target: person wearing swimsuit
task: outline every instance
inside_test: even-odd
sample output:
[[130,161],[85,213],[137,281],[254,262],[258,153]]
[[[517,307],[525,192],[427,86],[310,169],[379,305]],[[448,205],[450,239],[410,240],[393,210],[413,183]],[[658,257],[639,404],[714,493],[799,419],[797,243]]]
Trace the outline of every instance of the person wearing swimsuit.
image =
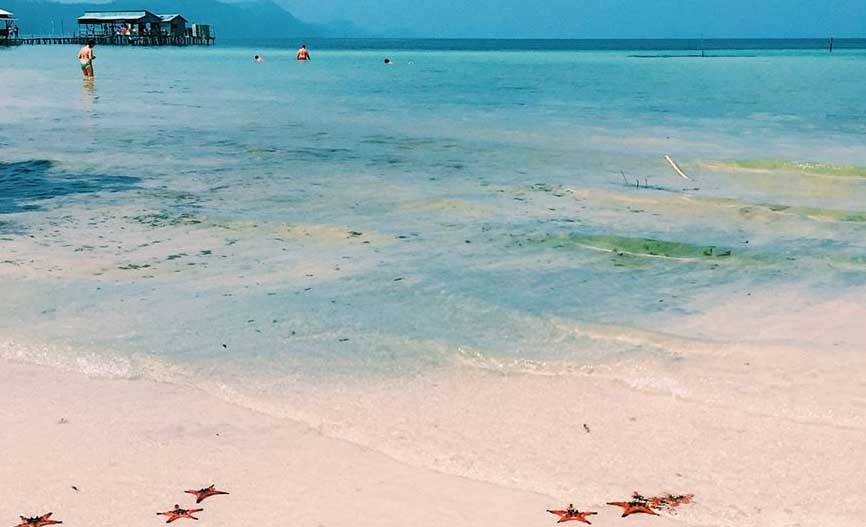
[[297,53],[296,57],[298,61],[302,61],[306,62],[311,60],[311,58],[305,44],[300,47],[300,48]]
[[93,61],[95,57],[93,50],[96,41],[90,40],[79,52],[78,57],[82,72],[85,78],[89,78],[94,76],[93,67]]

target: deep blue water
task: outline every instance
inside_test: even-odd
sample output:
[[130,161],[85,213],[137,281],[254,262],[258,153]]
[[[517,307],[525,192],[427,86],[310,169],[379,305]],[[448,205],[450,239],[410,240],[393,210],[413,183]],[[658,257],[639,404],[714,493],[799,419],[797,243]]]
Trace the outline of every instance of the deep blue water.
[[[310,48],[336,50],[392,50],[415,51],[702,51],[712,51],[829,50],[830,39],[608,39],[429,39],[387,38],[383,39],[361,38],[312,38],[304,41]],[[297,39],[219,39],[218,45],[230,47],[287,48],[297,47],[301,42]],[[866,38],[860,39],[833,39],[834,50],[857,49],[866,49]]]

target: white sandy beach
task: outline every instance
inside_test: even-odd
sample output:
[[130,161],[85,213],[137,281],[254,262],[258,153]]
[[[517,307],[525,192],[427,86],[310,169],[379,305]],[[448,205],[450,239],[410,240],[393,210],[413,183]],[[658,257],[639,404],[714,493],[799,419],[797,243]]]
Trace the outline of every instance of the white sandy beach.
[[[142,526],[159,524],[156,511],[170,510],[175,503],[190,509],[195,499],[181,492],[215,483],[232,494],[214,497],[203,502],[202,523],[217,526],[244,525],[300,525],[423,526],[496,524],[510,526],[551,523],[545,508],[563,505],[554,498],[407,466],[369,449],[326,437],[302,424],[272,418],[222,402],[195,390],[145,381],[95,379],[45,368],[2,362],[4,397],[0,413],[0,447],[4,455],[0,471],[0,515],[10,523],[20,515],[35,515],[50,511],[66,525],[117,525]],[[599,517],[598,525],[612,524],[616,514],[609,506]],[[654,523],[662,527],[678,523],[657,518]]]
[[[293,401],[325,419],[306,423],[265,415],[220,400],[194,388],[143,380],[97,378],[9,361],[0,362],[4,389],[0,426],[2,518],[52,511],[68,525],[99,524],[154,525],[156,512],[193,503],[182,491],[215,483],[232,494],[206,500],[202,520],[217,526],[255,522],[259,525],[467,525],[492,524],[508,526],[545,525],[556,519],[544,511],[573,501],[579,508],[599,511],[593,525],[747,525],[768,527],[810,525],[857,526],[866,511],[857,493],[866,465],[861,396],[827,405],[828,394],[815,389],[816,399],[797,401],[796,384],[810,391],[809,378],[828,374],[817,365],[801,371],[789,366],[802,360],[795,351],[751,350],[750,374],[758,383],[764,374],[779,376],[776,390],[754,395],[743,385],[741,405],[721,398],[714,404],[699,403],[652,386],[629,385],[603,375],[514,375],[496,366],[415,378],[411,388],[403,381],[335,386],[331,393],[319,387],[317,399]],[[618,510],[603,503],[628,497],[633,489],[645,493],[695,493],[695,503],[682,508],[676,516],[619,518]],[[790,398],[802,413],[769,412],[759,401],[782,405]],[[463,437],[467,449],[436,437],[440,427],[452,432],[441,437]],[[707,361],[708,368],[743,359],[736,347],[721,362]],[[425,457],[451,450],[450,461]],[[719,377],[738,382],[728,371]],[[472,479],[447,472],[473,473]],[[6,342],[6,355],[17,344]],[[299,387],[299,398],[310,393]]]

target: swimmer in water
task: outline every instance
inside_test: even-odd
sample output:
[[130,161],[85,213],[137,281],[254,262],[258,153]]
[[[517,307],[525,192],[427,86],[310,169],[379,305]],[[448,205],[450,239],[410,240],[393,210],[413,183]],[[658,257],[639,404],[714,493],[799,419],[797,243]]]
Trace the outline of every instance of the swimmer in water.
[[91,78],[94,76],[93,67],[93,61],[95,57],[93,50],[96,44],[94,40],[89,40],[85,46],[80,49],[78,57],[82,72],[85,78]]
[[254,58],[254,60],[255,62],[260,63],[264,61],[264,58],[258,55],[257,54]]
[[297,60],[306,62],[312,60],[305,44],[303,44],[299,49],[296,56]]
[[388,58],[386,57],[384,60],[384,64],[390,64],[393,62]]

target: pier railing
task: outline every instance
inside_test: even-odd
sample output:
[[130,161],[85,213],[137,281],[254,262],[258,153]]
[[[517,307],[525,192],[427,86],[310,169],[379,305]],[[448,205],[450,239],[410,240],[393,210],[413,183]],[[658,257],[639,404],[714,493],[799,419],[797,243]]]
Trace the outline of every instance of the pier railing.
[[92,39],[97,45],[104,46],[181,46],[200,45],[209,46],[215,43],[215,37],[205,38],[201,37],[156,35],[138,36],[129,36],[114,35],[110,36],[55,36],[31,37],[7,39],[0,39],[0,45],[83,45]]

